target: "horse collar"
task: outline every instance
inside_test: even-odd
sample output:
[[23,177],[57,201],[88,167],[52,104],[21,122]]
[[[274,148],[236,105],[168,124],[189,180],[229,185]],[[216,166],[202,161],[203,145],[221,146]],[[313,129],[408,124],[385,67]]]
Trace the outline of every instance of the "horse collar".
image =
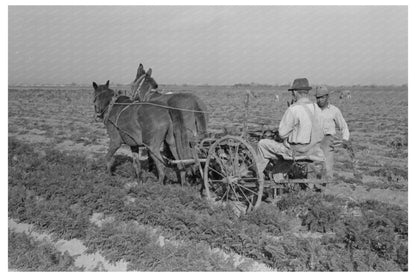
[[133,99],[140,98],[140,90],[145,80],[146,75],[141,75],[143,76],[139,77],[140,78],[135,81],[138,83],[138,87],[136,89],[133,94]]

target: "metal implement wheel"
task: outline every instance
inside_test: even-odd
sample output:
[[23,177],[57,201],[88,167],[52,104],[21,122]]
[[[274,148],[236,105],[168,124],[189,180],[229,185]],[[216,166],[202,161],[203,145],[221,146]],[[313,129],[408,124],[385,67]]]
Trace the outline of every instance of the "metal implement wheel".
[[233,136],[225,136],[214,143],[210,148],[206,161],[204,171],[204,182],[207,198],[222,201],[237,201],[246,205],[248,211],[255,209],[260,205],[263,192],[264,184],[263,174],[259,174],[259,171],[256,158],[257,158],[256,152],[246,141],[239,137]]

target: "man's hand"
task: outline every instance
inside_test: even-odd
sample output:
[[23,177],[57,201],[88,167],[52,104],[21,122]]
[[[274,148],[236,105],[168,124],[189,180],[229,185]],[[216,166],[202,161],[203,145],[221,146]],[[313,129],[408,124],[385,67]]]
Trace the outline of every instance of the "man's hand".
[[350,140],[346,140],[344,139],[343,138],[342,143],[343,148],[348,149],[352,149],[352,144]]
[[338,147],[347,148],[351,147],[351,142],[348,140],[342,139],[342,140],[335,138],[337,139],[334,139],[333,143],[333,147]]
[[263,138],[271,139],[272,140],[279,141],[280,139],[279,135],[278,128],[274,128],[274,129],[267,130],[263,132]]

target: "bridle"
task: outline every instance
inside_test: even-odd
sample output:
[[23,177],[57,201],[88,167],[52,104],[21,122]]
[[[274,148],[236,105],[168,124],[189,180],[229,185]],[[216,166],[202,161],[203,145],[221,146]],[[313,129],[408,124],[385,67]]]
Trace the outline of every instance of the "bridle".
[[[113,91],[113,95],[111,100],[109,104],[101,111],[97,111],[97,108],[95,104],[95,120],[98,121],[97,118],[103,119],[103,123],[107,123],[111,110],[114,105],[115,101],[116,102],[120,95],[116,95]],[[98,97],[108,91],[103,91],[95,95],[94,100],[94,105]]]

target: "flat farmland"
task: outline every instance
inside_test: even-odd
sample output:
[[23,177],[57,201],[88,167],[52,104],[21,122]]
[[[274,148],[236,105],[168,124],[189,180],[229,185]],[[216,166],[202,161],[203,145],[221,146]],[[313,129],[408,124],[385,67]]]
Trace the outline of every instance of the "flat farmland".
[[[230,207],[212,207],[199,197],[197,187],[180,188],[174,177],[165,187],[158,186],[151,177],[143,187],[134,182],[129,149],[123,148],[117,152],[117,167],[114,176],[106,176],[104,158],[109,141],[103,123],[94,121],[93,87],[9,87],[8,100],[9,172],[9,219],[34,225],[37,231],[53,233],[53,239],[79,239],[91,253],[98,252],[111,262],[126,261],[128,270],[153,271],[236,271],[241,270],[316,271],[387,271],[407,270],[408,135],[408,89],[396,88],[359,87],[351,89],[352,99],[339,99],[338,95],[333,95],[330,102],[340,108],[349,126],[355,157],[354,165],[346,149],[337,149],[335,168],[336,183],[322,193],[300,193],[287,196],[273,205],[265,203],[256,213],[239,216],[235,215]],[[209,126],[210,133],[229,132],[234,133],[241,129],[245,112],[244,103],[247,88],[255,95],[250,98],[248,116],[249,128],[276,127],[286,108],[291,95],[280,87],[161,86],[161,90],[194,93],[206,103],[210,113]],[[78,269],[65,257],[68,267],[57,267],[63,270]],[[22,241],[27,239],[8,234],[10,239]],[[363,177],[356,179],[353,168]],[[9,267],[19,267],[19,263],[9,263]],[[101,218],[99,225],[93,218]],[[124,91],[126,87],[113,87]]]

